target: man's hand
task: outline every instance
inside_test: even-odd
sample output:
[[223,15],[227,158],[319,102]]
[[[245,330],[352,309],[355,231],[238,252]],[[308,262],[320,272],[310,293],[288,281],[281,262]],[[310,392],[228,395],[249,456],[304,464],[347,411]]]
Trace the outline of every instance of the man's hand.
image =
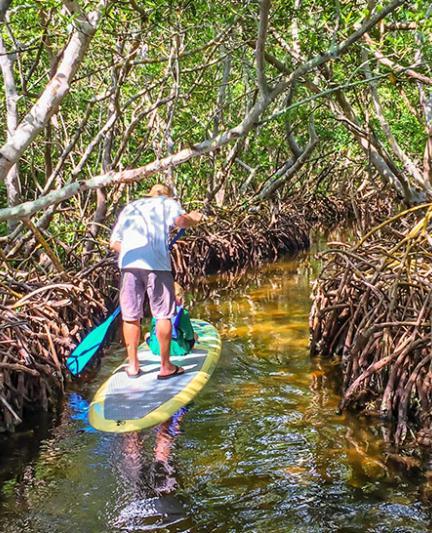
[[192,211],[186,214],[181,215],[175,219],[175,225],[180,228],[187,228],[198,225],[202,221],[203,217],[202,213],[198,211]]
[[203,220],[203,216],[204,216],[201,212],[197,211],[190,211],[187,216],[195,223],[193,224],[198,224]]
[[110,248],[114,250],[116,252],[120,254],[121,248],[121,241],[113,241],[115,242],[110,242]]

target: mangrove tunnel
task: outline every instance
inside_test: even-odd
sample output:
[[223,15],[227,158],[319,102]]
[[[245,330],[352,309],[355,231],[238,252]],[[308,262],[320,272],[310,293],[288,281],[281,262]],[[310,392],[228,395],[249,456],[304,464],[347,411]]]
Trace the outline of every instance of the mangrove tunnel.
[[[0,288],[0,532],[260,531],[431,531],[432,522],[432,4],[426,1],[390,0],[246,0],[236,1],[88,0],[0,1]],[[122,418],[112,433],[96,430],[90,414],[101,390],[114,397],[110,383],[124,381],[132,406],[149,403],[153,388],[139,389],[151,371],[137,359],[138,373],[132,373],[131,330],[135,325],[141,340],[154,334],[162,355],[152,365],[160,369],[153,389],[172,395],[156,409],[161,422],[120,433]],[[171,270],[185,294],[179,300],[170,280],[160,298],[148,280],[144,306],[136,284],[131,292],[140,313],[127,315],[125,279],[135,274],[123,259],[132,249],[140,269],[159,280]],[[197,374],[168,362],[164,354],[178,339],[179,318],[188,311],[196,328],[215,333],[211,337],[193,335],[187,348]],[[76,352],[89,358],[74,373],[70,361]]]

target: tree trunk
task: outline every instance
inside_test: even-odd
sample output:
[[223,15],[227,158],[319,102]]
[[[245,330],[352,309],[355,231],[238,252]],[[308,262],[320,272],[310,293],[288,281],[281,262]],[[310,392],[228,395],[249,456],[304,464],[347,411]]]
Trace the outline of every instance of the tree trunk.
[[[78,13],[74,20],[74,30],[69,42],[64,51],[62,59],[53,78],[49,82],[36,103],[22,121],[8,140],[0,149],[0,180],[5,180],[9,171],[18,161],[26,149],[43,129],[52,115],[57,111],[58,107],[70,89],[70,84],[82,61],[91,40],[96,31],[103,8],[108,0],[101,1],[100,10],[87,14]],[[65,2],[67,8],[71,5],[75,12],[77,8],[74,2]]]
[[[7,140],[11,139],[18,125],[18,112],[17,105],[18,97],[13,70],[14,56],[7,53],[2,37],[0,36],[0,66],[2,73],[4,83],[7,115]],[[20,203],[20,185],[18,169],[16,163],[8,171],[5,180],[7,199],[7,206],[12,207]],[[8,225],[10,231],[16,226],[15,222],[10,221]]]

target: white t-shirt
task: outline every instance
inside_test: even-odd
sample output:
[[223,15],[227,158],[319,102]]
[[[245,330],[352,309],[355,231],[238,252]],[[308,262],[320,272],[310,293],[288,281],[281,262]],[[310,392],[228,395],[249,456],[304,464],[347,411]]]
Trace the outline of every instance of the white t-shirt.
[[140,199],[129,204],[122,211],[111,235],[111,242],[121,241],[121,252],[119,256],[119,269],[134,268],[153,270],[171,271],[171,267],[169,251],[169,231],[173,227],[175,219],[184,212],[179,203],[173,199],[165,196],[159,196]]

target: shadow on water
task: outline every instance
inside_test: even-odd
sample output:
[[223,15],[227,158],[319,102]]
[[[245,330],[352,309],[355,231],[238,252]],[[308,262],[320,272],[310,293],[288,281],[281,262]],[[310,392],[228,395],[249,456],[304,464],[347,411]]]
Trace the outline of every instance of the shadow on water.
[[128,434],[108,434],[94,431],[87,423],[88,403],[101,383],[124,358],[118,348],[106,356],[98,372],[70,387],[58,419],[40,418],[26,433],[0,438],[0,533],[30,532],[89,533],[156,531],[353,532],[422,532],[431,531],[432,471],[428,458],[407,457],[403,465],[392,460],[383,437],[384,428],[375,421],[337,412],[339,402],[336,363],[308,357],[308,321],[310,289],[320,264],[307,253],[293,260],[282,261],[243,275],[240,280],[221,277],[210,280],[209,296],[193,303],[193,315],[215,323],[224,340],[221,359],[212,379],[187,412],[181,411],[170,422],[147,432]]

